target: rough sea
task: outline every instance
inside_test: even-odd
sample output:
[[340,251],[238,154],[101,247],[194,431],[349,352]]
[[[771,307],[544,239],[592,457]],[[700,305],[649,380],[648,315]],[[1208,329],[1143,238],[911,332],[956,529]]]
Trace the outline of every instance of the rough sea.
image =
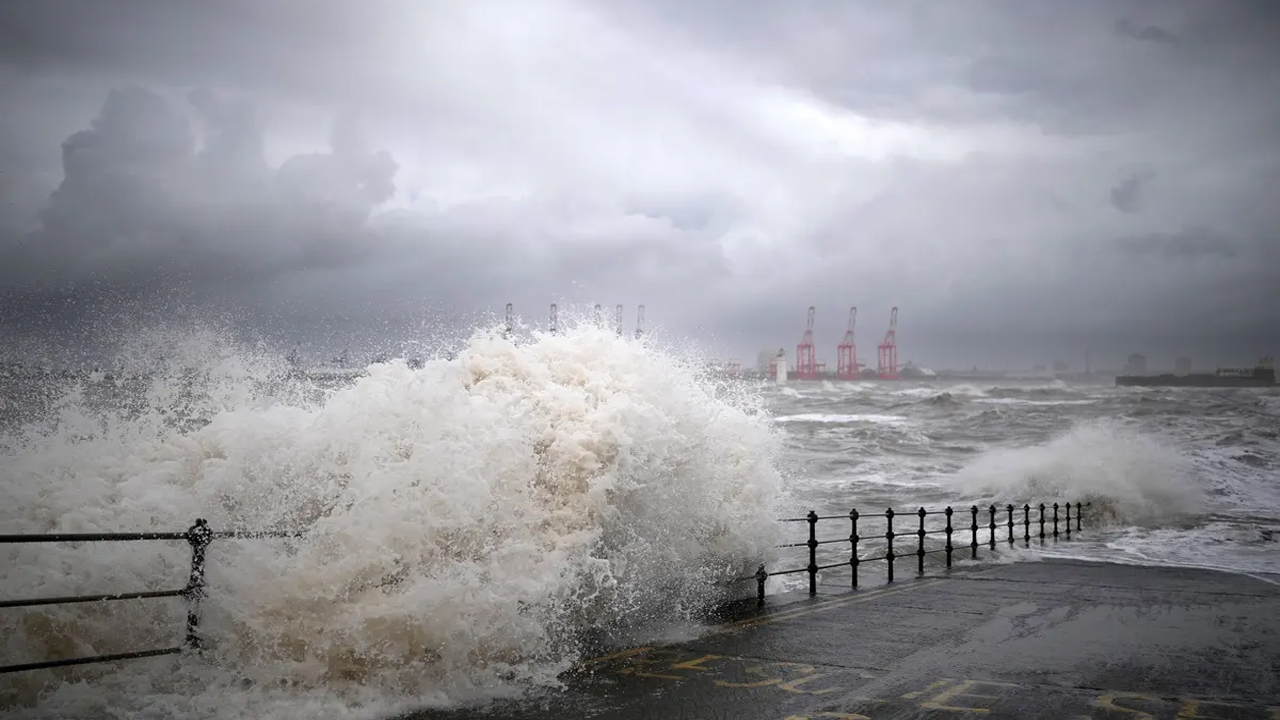
[[[0,379],[0,533],[183,531],[199,516],[216,529],[299,529],[301,539],[216,540],[209,553],[209,596],[202,610],[203,657],[167,657],[0,676],[0,706],[8,717],[372,718],[426,705],[453,705],[555,685],[557,676],[591,651],[592,636],[696,633],[705,607],[753,588],[734,581],[763,563],[772,569],[802,566],[808,558],[776,546],[806,540],[806,527],[778,518],[862,512],[866,537],[883,532],[883,510],[1087,502],[1084,529],[1069,541],[1000,548],[995,562],[1036,562],[1051,555],[1218,568],[1280,582],[1280,390],[1142,389],[1043,381],[806,382],[781,386],[709,375],[694,354],[582,325],[557,334],[477,332],[458,355],[414,369],[396,360],[345,378],[299,377],[274,353],[239,346],[214,332],[160,333],[133,341],[119,376],[101,373],[51,378],[12,373]],[[0,665],[171,646],[182,640],[182,601],[165,598],[0,610]],[[181,588],[191,556],[182,542],[0,545],[0,599]],[[823,537],[848,537],[848,521],[820,522]],[[848,544],[823,546],[823,562],[848,560]],[[799,575],[770,581],[770,593],[799,586]],[[834,568],[823,582],[848,583],[848,571]],[[902,577],[914,571],[911,556],[897,567]],[[867,539],[864,556],[884,548]]]

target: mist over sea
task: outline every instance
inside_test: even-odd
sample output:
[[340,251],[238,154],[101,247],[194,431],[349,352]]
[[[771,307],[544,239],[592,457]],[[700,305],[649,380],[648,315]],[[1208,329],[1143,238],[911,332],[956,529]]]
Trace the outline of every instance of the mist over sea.
[[[0,377],[0,533],[183,530],[198,516],[218,529],[300,529],[300,540],[219,541],[209,551],[210,592],[201,629],[212,647],[205,658],[161,658],[0,677],[0,705],[13,717],[379,717],[400,709],[464,702],[555,685],[557,676],[594,648],[587,639],[602,632],[654,637],[698,631],[704,608],[743,590],[729,583],[764,562],[772,568],[803,565],[801,556],[775,547],[804,539],[802,525],[776,522],[814,509],[823,514],[1012,503],[1090,502],[1083,534],[1045,549],[1001,551],[999,561],[1034,562],[1048,554],[1222,568],[1280,581],[1280,391],[1124,388],[1039,381],[812,382],[778,386],[711,375],[692,354],[581,323],[558,334],[477,332],[458,355],[413,368],[395,360],[347,377],[300,377],[280,356],[203,331],[138,338],[122,376]],[[13,663],[169,646],[180,640],[184,608],[175,599],[5,610],[0,616],[0,663]],[[0,546],[3,598],[165,589],[185,583],[190,554],[183,543]]]

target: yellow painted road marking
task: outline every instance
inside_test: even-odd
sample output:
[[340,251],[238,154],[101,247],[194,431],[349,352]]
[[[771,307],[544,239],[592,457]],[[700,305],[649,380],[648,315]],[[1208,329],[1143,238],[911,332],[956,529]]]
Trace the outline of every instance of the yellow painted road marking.
[[[995,701],[1000,700],[1002,696],[998,694],[989,694],[1008,688],[1015,688],[1020,686],[1011,683],[976,680],[962,680],[919,704],[923,708],[957,712],[990,713],[991,707],[978,704],[960,705],[964,698]],[[973,692],[976,690],[987,690],[987,692]]]

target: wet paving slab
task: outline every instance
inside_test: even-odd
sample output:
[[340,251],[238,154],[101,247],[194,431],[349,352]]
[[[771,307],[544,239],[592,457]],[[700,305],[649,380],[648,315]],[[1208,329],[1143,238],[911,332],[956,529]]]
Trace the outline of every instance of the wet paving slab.
[[985,717],[989,718],[1280,719],[1280,586],[1268,579],[1206,570],[1051,560],[957,570],[946,576],[915,578],[870,590],[824,593],[813,599],[772,598],[764,612],[746,614],[682,643],[628,647],[586,661],[565,677],[566,689],[514,702],[411,714],[402,720],[509,718],[514,720],[740,718],[771,720]]

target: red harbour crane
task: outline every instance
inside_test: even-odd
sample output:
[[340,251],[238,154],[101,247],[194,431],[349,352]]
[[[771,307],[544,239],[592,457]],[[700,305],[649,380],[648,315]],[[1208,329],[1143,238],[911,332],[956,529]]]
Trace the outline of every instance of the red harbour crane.
[[858,378],[860,365],[857,361],[855,334],[857,310],[856,306],[851,306],[849,316],[847,330],[842,341],[838,346],[837,373],[837,378],[847,380]]
[[796,368],[796,378],[802,380],[815,380],[818,376],[818,370],[814,352],[813,335],[813,329],[815,314],[815,307],[811,305],[808,309],[806,328],[803,334],[801,342],[797,345]]
[[878,346],[879,355],[878,360],[878,378],[884,380],[900,380],[898,371],[896,337],[896,328],[898,312],[898,307],[894,306],[891,311],[890,325],[883,342]]

